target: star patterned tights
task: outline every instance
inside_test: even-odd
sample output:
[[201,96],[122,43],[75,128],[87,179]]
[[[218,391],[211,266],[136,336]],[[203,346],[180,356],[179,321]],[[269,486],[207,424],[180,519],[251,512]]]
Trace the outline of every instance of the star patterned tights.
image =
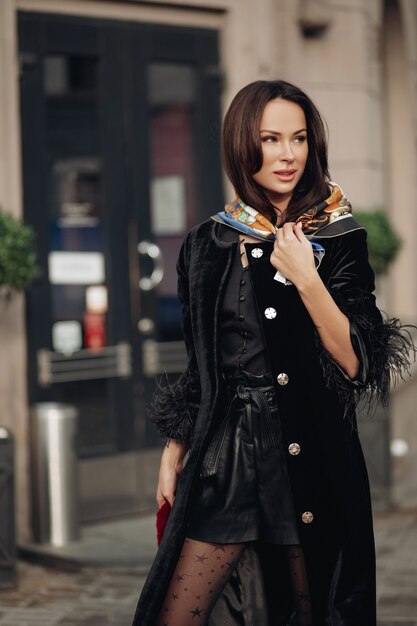
[[[159,617],[157,626],[205,626],[212,610],[217,600],[246,547],[246,543],[228,544],[207,543],[186,538],[177,564],[169,585]],[[312,626],[311,609],[307,579],[301,546],[297,545],[287,546],[289,566],[296,604],[297,626]]]

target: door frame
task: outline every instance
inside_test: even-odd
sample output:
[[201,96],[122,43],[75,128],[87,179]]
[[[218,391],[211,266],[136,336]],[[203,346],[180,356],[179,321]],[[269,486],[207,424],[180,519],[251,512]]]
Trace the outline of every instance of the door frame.
[[[77,45],[81,41],[85,51],[93,52],[99,49],[100,42],[95,40],[92,32],[102,27],[108,30],[104,44],[117,54],[130,45],[142,51],[142,85],[147,64],[153,60],[164,61],[190,61],[190,52],[194,53],[193,62],[208,69],[199,71],[199,100],[196,106],[198,131],[202,137],[209,108],[214,106],[217,115],[210,115],[220,125],[220,74],[218,70],[218,32],[155,24],[125,24],[120,20],[114,21],[21,12],[21,23],[31,19],[40,24],[54,20],[61,25],[71,24],[73,28],[80,26],[80,35],[77,39]],[[132,394],[136,405],[132,420],[122,422],[117,445],[112,454],[104,453],[108,460],[97,455],[80,460],[82,483],[82,519],[89,519],[111,515],[111,510],[120,513],[142,510],[153,503],[153,487],[159,456],[159,437],[151,448],[137,450],[137,414],[143,414],[144,403],[140,402],[141,382],[136,375],[133,379],[140,389]],[[113,120],[106,130],[106,140],[113,150],[107,155],[114,175],[111,180],[105,180],[106,194],[110,204],[118,202],[126,207],[124,218],[120,220],[120,211],[111,213],[106,231],[109,237],[121,231],[127,241],[127,232],[133,218],[132,211],[140,212],[141,200],[149,207],[149,172],[145,175],[149,153],[147,136],[141,141],[124,142],[124,129],[113,122],[118,119],[120,125],[126,122],[126,111],[119,110],[123,99],[107,98],[105,119]],[[22,93],[22,135],[24,140],[31,131],[32,144],[40,147],[34,167],[23,167],[25,190],[35,189],[39,205],[47,190],[45,177],[48,169],[45,135],[45,98],[29,98]],[[136,309],[123,294],[133,294],[128,283],[134,277],[138,262],[136,248],[139,232],[131,236],[130,247],[122,245],[112,251],[117,260],[109,265],[110,271],[117,275],[115,296],[119,309],[112,312],[113,344],[118,338],[117,320],[120,314],[131,320],[131,344],[139,342],[139,333],[134,331]],[[147,105],[140,87],[140,81],[131,80],[136,69],[132,61],[122,69],[127,76],[114,71],[108,74],[102,89],[108,92],[112,89],[121,89],[126,100],[133,99],[136,115],[131,123],[134,137],[144,137],[143,127]],[[208,143],[201,148],[201,166],[197,175],[203,202],[199,203],[200,212],[197,222],[223,207],[223,198],[207,176],[206,171],[213,172],[213,164],[216,160],[218,147],[208,134]],[[40,217],[42,206],[31,205],[32,222],[39,234],[38,242],[41,253],[40,263],[45,275],[49,248],[48,232],[42,226]],[[29,402],[42,400],[37,388],[37,368],[33,358],[34,346],[34,335],[28,331]],[[29,88],[36,85],[40,94],[41,71],[31,53],[34,45],[23,48],[24,62],[30,65]],[[27,298],[27,314],[33,316],[33,308],[42,305],[50,308],[48,279],[44,281],[38,293]],[[208,47],[204,43],[201,33],[213,37],[215,52],[214,62],[206,63]],[[178,33],[191,35],[185,46],[173,46],[172,40]],[[149,227],[149,213],[140,226],[140,238],[144,239],[151,235]],[[127,163],[138,165],[143,175],[140,180],[125,168]],[[106,467],[111,478],[108,489],[104,489],[96,476],[106,474]],[[47,321],[41,337],[45,345],[49,345],[50,321]],[[34,164],[27,149],[23,141],[22,162]],[[126,481],[125,471],[128,466],[134,474]],[[62,51],[62,35],[58,30],[56,36]],[[122,266],[129,268],[131,276],[121,273]],[[222,177],[219,163],[218,177],[220,193]],[[124,153],[124,160],[111,157],[118,153]],[[68,50],[75,45],[75,38],[68,42]],[[217,95],[216,102],[206,95],[211,93]],[[84,27],[91,27],[90,33],[82,33]],[[140,350],[136,345],[135,358],[139,358]],[[40,56],[47,50],[38,49]]]

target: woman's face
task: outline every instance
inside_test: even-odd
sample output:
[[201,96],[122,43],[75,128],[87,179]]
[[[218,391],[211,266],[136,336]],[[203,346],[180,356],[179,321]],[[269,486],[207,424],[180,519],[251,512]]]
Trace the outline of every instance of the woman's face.
[[260,126],[260,136],[262,144],[263,162],[261,169],[253,175],[253,179],[262,187],[271,203],[281,211],[287,207],[294,190],[302,176],[306,165],[308,153],[307,126],[304,110],[297,104],[291,101],[278,98],[268,102],[263,113]]

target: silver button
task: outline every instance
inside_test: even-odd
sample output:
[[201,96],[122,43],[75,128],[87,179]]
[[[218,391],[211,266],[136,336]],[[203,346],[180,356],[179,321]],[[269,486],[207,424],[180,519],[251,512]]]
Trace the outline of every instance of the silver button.
[[263,253],[263,250],[260,248],[254,248],[251,252],[251,256],[255,258],[259,258],[262,257]]
[[288,450],[290,454],[294,456],[299,454],[301,449],[299,444],[297,443],[292,443],[288,446]]
[[307,511],[303,513],[301,517],[303,522],[306,524],[310,524],[313,521],[314,517],[313,513],[309,511]]
[[289,380],[289,376],[285,373],[279,373],[277,377],[277,382],[281,385],[285,385],[287,384]]
[[276,309],[272,307],[269,307],[265,309],[264,313],[266,318],[269,319],[273,319],[276,317],[277,313]]

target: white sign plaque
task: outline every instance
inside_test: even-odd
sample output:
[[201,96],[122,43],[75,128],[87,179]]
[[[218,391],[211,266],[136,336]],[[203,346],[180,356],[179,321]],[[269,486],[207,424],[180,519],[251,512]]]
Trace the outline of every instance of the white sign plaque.
[[81,349],[82,345],[82,330],[80,322],[75,320],[73,321],[62,321],[54,323],[52,327],[52,341],[54,350],[66,354],[70,354]]
[[175,175],[155,176],[151,182],[151,214],[152,230],[153,234],[157,236],[182,234],[186,228],[186,207],[185,180],[183,176]]
[[54,251],[49,254],[48,261],[50,283],[62,285],[66,284],[81,285],[99,284],[105,281],[105,274],[104,255],[97,252],[68,252]]

